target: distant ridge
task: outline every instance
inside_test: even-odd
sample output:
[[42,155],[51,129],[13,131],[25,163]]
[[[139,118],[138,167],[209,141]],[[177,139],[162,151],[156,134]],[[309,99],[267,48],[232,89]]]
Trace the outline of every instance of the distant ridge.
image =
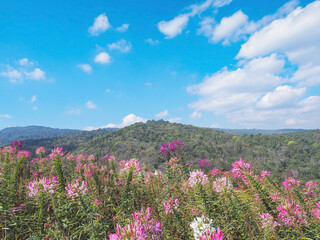
[[10,127],[0,130],[0,146],[7,145],[11,143],[12,141],[17,140],[22,140],[41,139],[48,138],[63,137],[70,134],[75,132],[79,132],[81,130],[69,129],[60,129],[47,127],[39,126],[28,126],[24,127]]
[[272,130],[264,129],[226,129],[214,128],[215,130],[222,131],[227,133],[238,134],[242,135],[245,134],[263,134],[267,135],[276,134],[285,134],[289,133],[302,132],[308,131],[310,130],[302,129],[276,129]]

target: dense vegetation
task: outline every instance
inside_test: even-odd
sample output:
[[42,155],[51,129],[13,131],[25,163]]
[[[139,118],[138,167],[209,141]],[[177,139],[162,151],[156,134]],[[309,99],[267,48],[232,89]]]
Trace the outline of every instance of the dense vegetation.
[[[232,166],[224,171],[218,169],[215,162],[203,159],[197,165],[186,161],[187,156],[184,150],[191,147],[178,140],[157,146],[166,168],[166,174],[159,171],[151,172],[136,159],[118,161],[115,156],[108,155],[98,158],[94,156],[64,154],[61,148],[53,149],[49,155],[43,147],[36,148],[37,158],[31,160],[29,152],[20,150],[19,141],[0,150],[0,219],[1,239],[63,239],[156,240],[165,239],[186,240],[191,239],[200,240],[245,239],[320,239],[320,184],[315,181],[308,181],[306,184],[292,177],[287,178],[279,186],[269,171],[258,171],[249,163],[240,159],[234,162]],[[216,141],[223,140],[216,137]]]
[[106,154],[111,154],[116,155],[120,159],[138,158],[143,163],[151,169],[165,169],[165,165],[163,159],[159,153],[158,148],[164,142],[172,141],[178,139],[184,142],[186,146],[184,150],[186,154],[186,161],[198,163],[202,159],[207,158],[222,170],[230,169],[231,166],[240,156],[249,161],[259,170],[265,169],[272,170],[275,176],[279,179],[284,179],[288,174],[306,180],[311,179],[315,180],[320,178],[320,130],[299,132],[284,134],[264,135],[260,134],[238,135],[223,132],[208,128],[200,128],[189,125],[175,124],[163,121],[149,121],[146,123],[139,123],[120,129],[103,129],[87,132],[79,132],[60,138],[22,141],[25,149],[33,153],[37,146],[44,146],[48,149],[52,149],[57,146],[62,146],[65,152],[77,154],[95,154],[100,157]]
[[223,170],[230,169],[231,166],[240,156],[253,163],[256,168],[260,170],[265,169],[272,170],[278,179],[286,177],[288,171],[291,171],[294,176],[304,179],[320,179],[320,135],[320,131],[309,131],[296,133],[273,135],[264,135],[260,134],[252,135],[238,135],[230,134],[207,128],[200,128],[189,125],[177,124],[173,124],[162,121],[148,121],[146,124],[140,123],[124,128],[96,138],[79,146],[73,153],[97,154],[99,157],[109,153],[117,156],[121,159],[126,159],[134,157],[138,159],[149,167],[164,169],[165,166],[157,148],[163,143],[178,139],[182,141],[187,145],[184,150],[186,154],[186,161],[194,161],[197,163],[202,159],[207,158],[214,162],[216,166]]
[[58,137],[62,137],[70,134],[76,132],[80,131],[78,130],[66,129],[59,129],[46,127],[38,126],[28,126],[26,127],[10,127],[0,130],[0,146],[8,145],[9,144],[15,140],[41,139],[48,138]]

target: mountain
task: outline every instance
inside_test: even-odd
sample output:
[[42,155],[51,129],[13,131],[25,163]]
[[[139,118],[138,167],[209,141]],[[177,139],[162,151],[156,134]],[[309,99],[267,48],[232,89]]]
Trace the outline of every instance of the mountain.
[[136,158],[150,167],[164,169],[164,159],[160,153],[160,147],[162,143],[177,140],[183,141],[185,145],[184,152],[184,156],[187,161],[195,161],[197,165],[200,159],[207,158],[212,162],[212,167],[216,167],[222,170],[230,169],[233,162],[241,157],[246,161],[251,162],[257,169],[264,170],[262,169],[272,170],[279,177],[284,178],[289,170],[295,176],[304,179],[320,179],[320,131],[318,130],[271,135],[256,134],[244,135],[237,135],[223,132],[208,128],[201,128],[188,125],[178,124],[162,121],[149,121],[146,123],[137,123],[91,140],[78,146],[73,152],[77,154],[95,154],[100,157],[106,154],[114,154],[120,160],[132,158]]
[[243,135],[244,134],[264,134],[268,135],[273,134],[284,134],[298,132],[302,132],[307,131],[309,130],[301,129],[277,129],[273,130],[259,129],[222,129],[216,128],[214,129],[219,130],[228,133]]
[[0,130],[0,146],[11,144],[14,140],[20,140],[39,139],[61,137],[68,135],[75,132],[79,132],[81,130],[63,129],[59,129],[47,127],[37,126],[28,126],[26,127],[10,127]]
[[59,137],[43,139],[27,140],[26,140],[22,142],[23,146],[23,148],[31,152],[32,156],[34,156],[35,150],[38,146],[43,146],[49,151],[54,148],[58,147],[62,147],[64,151],[64,152],[68,153],[69,152],[74,152],[80,145],[85,143],[99,136],[105,135],[113,131],[118,130],[115,128],[107,128],[105,129],[101,129],[90,131],[79,131],[75,132],[63,137]]

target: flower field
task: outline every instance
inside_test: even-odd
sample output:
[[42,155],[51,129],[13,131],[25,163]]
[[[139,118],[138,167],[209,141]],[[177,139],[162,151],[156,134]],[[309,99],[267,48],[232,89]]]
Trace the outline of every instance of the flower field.
[[141,164],[137,159],[123,160],[110,155],[99,158],[93,156],[65,154],[60,147],[49,151],[40,146],[36,151],[38,158],[30,159],[30,153],[21,149],[21,143],[16,141],[11,145],[0,150],[0,217],[1,239],[107,239],[113,240],[182,239],[211,240],[234,239],[320,239],[320,183],[313,181],[303,183],[293,177],[282,180],[274,179],[269,171],[256,172],[250,163],[240,159],[234,163],[232,168],[225,172],[214,167],[214,162],[207,159],[200,160],[199,165],[185,161],[183,151],[184,145],[180,140],[159,145],[159,150],[166,161],[167,171],[151,170]]

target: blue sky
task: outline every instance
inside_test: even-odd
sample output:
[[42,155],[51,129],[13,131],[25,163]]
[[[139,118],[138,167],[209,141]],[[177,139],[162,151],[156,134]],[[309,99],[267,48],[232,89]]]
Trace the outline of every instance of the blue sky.
[[196,1],[149,0],[137,1],[128,0],[92,1],[29,1],[3,0],[0,14],[0,129],[10,126],[40,125],[60,128],[93,129],[104,127],[123,127],[136,122],[154,119],[161,119],[204,127],[237,128],[320,128],[320,1],[297,1],[210,0]]

